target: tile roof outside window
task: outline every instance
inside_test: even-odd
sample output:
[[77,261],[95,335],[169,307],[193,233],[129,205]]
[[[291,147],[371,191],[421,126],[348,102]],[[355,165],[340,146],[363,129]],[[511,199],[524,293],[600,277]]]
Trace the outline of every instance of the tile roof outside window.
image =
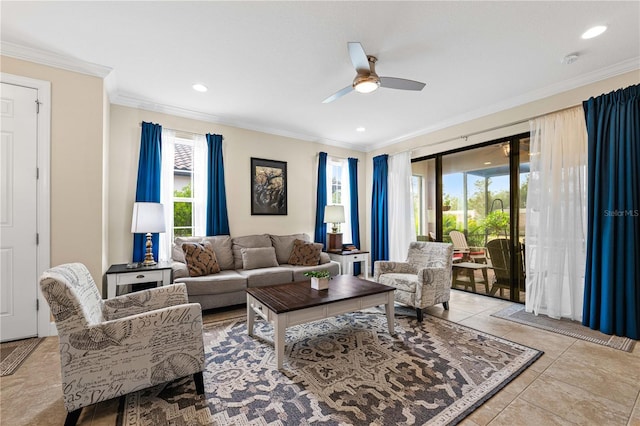
[[175,143],[174,162],[175,162],[174,169],[177,171],[185,171],[192,172],[192,156],[193,150],[192,146],[179,143]]

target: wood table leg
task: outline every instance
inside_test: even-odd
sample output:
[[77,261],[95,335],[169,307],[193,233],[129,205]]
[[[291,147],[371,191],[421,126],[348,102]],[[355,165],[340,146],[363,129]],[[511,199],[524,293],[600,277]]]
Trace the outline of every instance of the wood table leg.
[[274,323],[274,341],[276,360],[277,369],[281,370],[283,366],[284,350],[285,341],[286,321],[286,314],[282,314],[276,316]]
[[255,313],[252,306],[252,300],[253,300],[251,296],[247,294],[247,303],[246,301],[247,309],[247,331],[249,336],[253,336],[253,332],[255,316]]
[[472,269],[468,269],[468,275],[471,286],[473,292],[476,293],[475,273],[476,272]]
[[485,292],[487,294],[489,294],[489,288],[488,277],[487,268],[483,268],[482,270],[483,280],[484,278]]
[[388,326],[388,328],[390,335],[395,335],[394,312],[394,291],[389,291],[388,294],[388,299],[385,308]]

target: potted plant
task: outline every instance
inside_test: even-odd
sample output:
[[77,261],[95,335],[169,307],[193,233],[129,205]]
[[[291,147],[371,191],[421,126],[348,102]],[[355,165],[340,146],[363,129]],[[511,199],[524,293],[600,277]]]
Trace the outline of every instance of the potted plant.
[[304,275],[311,278],[311,287],[317,290],[321,290],[328,289],[331,276],[328,270],[322,270],[320,271],[313,271],[305,272]]

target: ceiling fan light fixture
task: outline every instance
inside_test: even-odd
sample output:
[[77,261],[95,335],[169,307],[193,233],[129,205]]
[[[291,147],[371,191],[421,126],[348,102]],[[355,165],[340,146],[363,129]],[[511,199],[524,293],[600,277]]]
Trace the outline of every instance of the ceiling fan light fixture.
[[357,76],[353,83],[353,87],[357,92],[362,93],[370,93],[378,89],[380,85],[379,77],[370,75],[368,76]]

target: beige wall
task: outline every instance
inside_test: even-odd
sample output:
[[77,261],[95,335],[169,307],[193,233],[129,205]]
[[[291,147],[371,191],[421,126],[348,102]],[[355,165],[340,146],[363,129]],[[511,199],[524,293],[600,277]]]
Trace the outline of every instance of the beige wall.
[[[109,264],[130,261],[132,246],[130,223],[135,190],[141,121],[157,122],[168,128],[197,133],[218,133],[224,136],[225,169],[231,233],[236,236],[263,232],[279,234],[303,232],[313,235],[317,165],[317,153],[322,150],[339,157],[355,157],[359,159],[359,199],[362,248],[369,249],[372,157],[381,153],[391,154],[411,150],[413,158],[427,155],[527,131],[529,124],[523,123],[472,136],[465,141],[461,137],[541,115],[578,104],[590,97],[639,83],[640,73],[636,71],[588,85],[537,101],[395,144],[366,154],[330,146],[195,120],[114,105],[108,108],[103,79],[2,56],[1,71],[8,73],[51,82],[52,109],[51,126],[51,265],[74,261],[85,263],[98,283]],[[285,216],[251,216],[249,199],[250,177],[250,157],[288,161],[288,198],[289,214]]]
[[[132,253],[132,236],[130,232],[132,208],[135,197],[141,126],[142,121],[158,123],[169,129],[202,134],[211,133],[222,134],[224,138],[223,149],[230,230],[233,236],[261,233],[286,234],[304,232],[313,237],[314,233],[318,152],[323,151],[338,157],[356,157],[361,161],[359,166],[361,231],[364,232],[364,219],[366,212],[364,205],[365,194],[364,181],[364,153],[339,148],[295,139],[138,109],[112,105],[110,121],[109,190],[109,259],[111,263],[130,262]],[[250,206],[250,157],[264,158],[287,162],[288,184],[288,216],[252,216]]]
[[[382,154],[393,154],[411,150],[412,158],[416,158],[497,139],[529,131],[528,122],[510,125],[525,120],[577,105],[581,105],[583,101],[591,97],[640,83],[640,71],[634,71],[571,90],[533,102],[453,126],[379,149],[367,153],[366,166],[366,186],[367,191],[366,202],[369,206],[371,202],[371,197],[373,157]],[[370,248],[370,215],[367,210],[366,227],[366,247]],[[465,140],[461,137],[476,133],[480,133],[469,137]],[[486,129],[497,129],[490,131]]]
[[103,186],[104,110],[104,96],[103,79],[2,56],[1,61],[1,71],[7,73],[51,82],[51,176],[51,266],[69,262],[82,262],[88,267],[96,282],[100,283],[103,271],[103,203],[102,192]]

